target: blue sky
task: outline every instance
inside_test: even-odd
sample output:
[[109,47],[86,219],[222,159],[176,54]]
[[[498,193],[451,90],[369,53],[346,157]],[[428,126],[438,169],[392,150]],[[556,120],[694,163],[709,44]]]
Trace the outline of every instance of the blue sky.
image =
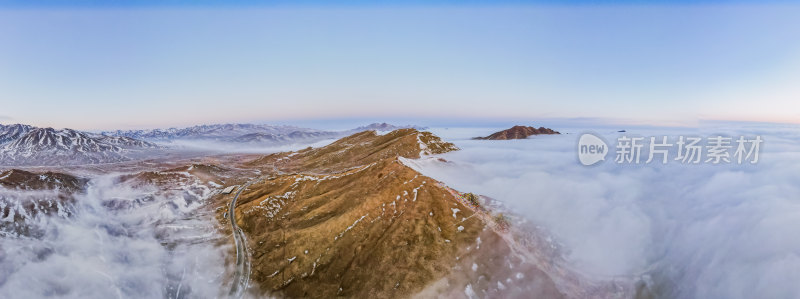
[[598,118],[621,122],[690,125],[699,120],[726,120],[800,122],[800,5],[784,1],[757,4],[745,1],[663,2],[643,5],[642,1],[579,1],[556,5],[555,1],[510,1],[497,4],[485,1],[439,1],[432,4],[355,1],[344,5],[307,1],[297,4],[285,2],[257,3],[250,1],[225,4],[218,1],[124,2],[0,1],[0,123],[18,122],[44,126],[92,129],[180,126],[200,123],[239,122],[289,123],[319,119],[360,119],[423,122],[434,120],[530,120],[560,118]]

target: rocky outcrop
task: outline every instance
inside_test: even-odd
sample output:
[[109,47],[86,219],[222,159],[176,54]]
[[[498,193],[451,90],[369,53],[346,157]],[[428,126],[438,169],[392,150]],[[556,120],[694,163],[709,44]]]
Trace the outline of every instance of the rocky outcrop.
[[521,126],[517,125],[509,129],[497,132],[485,137],[478,137],[472,138],[478,140],[498,140],[521,139],[525,139],[530,136],[535,135],[545,135],[560,134],[560,133],[549,128],[541,127],[537,129],[533,127],[527,126]]

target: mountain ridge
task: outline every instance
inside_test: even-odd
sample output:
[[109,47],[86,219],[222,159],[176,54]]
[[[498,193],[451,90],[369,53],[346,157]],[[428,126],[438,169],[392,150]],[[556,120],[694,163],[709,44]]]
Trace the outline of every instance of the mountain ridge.
[[40,128],[26,125],[17,125],[0,126],[0,140],[4,141],[0,146],[0,165],[13,166],[36,166],[41,165],[56,166],[118,162],[131,160],[133,154],[140,151],[159,148],[156,144],[125,137],[110,137],[69,129]]
[[[252,285],[258,289],[256,296],[398,298],[417,296],[463,297],[467,288],[497,298],[536,296],[559,299],[564,296],[548,275],[523,257],[511,254],[515,249],[498,232],[495,214],[481,207],[479,201],[471,202],[462,199],[463,195],[406,165],[406,159],[437,159],[435,155],[457,150],[456,146],[428,132],[420,132],[414,129],[401,129],[384,134],[368,131],[353,134],[323,147],[266,155],[239,166],[245,169],[256,168],[260,176],[249,182],[238,198],[235,210],[238,227],[246,234],[250,257]],[[224,225],[227,221],[227,204],[234,195],[220,195],[217,199],[217,219]],[[481,246],[482,241],[499,243],[497,246]],[[509,263],[515,267],[514,271],[507,270]]]
[[500,140],[521,139],[525,139],[530,136],[537,135],[556,135],[560,133],[549,128],[542,127],[538,128],[527,126],[516,125],[511,128],[497,132],[485,137],[476,137],[472,139],[477,140]]
[[273,144],[316,141],[324,139],[344,137],[353,133],[372,130],[381,131],[392,131],[405,128],[423,129],[422,127],[411,125],[397,126],[385,123],[375,123],[343,131],[327,131],[288,125],[278,125],[235,123],[199,125],[189,127],[160,129],[102,131],[102,135],[134,138],[159,142],[160,141],[166,142],[180,140],[205,140],[236,143],[247,143],[258,144],[262,143]]

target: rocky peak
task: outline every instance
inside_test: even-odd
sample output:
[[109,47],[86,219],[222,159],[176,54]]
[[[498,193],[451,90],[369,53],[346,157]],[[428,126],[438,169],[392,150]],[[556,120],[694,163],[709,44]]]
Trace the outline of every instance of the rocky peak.
[[549,128],[542,127],[538,128],[527,126],[516,125],[509,129],[497,132],[485,137],[478,137],[472,138],[478,140],[499,140],[520,139],[524,139],[530,136],[535,135],[545,135],[560,134],[560,133]]

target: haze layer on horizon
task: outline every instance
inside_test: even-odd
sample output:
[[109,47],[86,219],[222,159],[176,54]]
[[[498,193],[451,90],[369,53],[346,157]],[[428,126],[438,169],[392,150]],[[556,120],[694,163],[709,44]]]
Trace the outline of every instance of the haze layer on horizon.
[[465,119],[588,118],[622,119],[651,125],[691,123],[701,120],[796,122],[800,119],[800,21],[800,4],[785,1],[767,3],[714,1],[643,4],[639,1],[576,1],[565,5],[549,1],[492,3],[478,1],[458,6],[446,0],[432,4],[382,2],[376,5],[357,1],[346,5],[284,2],[270,5],[247,2],[237,5],[206,0],[204,6],[177,0],[161,6],[152,1],[137,1],[138,5],[97,4],[93,1],[63,2],[46,1],[42,5],[0,1],[0,122],[83,129],[146,128],[226,122],[280,122],[315,119]]

